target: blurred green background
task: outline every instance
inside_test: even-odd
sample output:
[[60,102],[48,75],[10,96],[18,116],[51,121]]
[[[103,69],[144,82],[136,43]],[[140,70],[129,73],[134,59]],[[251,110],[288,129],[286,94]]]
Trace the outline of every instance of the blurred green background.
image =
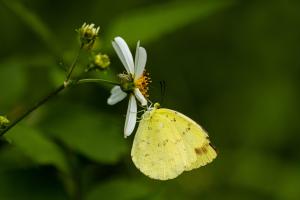
[[[110,70],[105,73],[97,73],[93,76],[108,78],[125,70],[109,44],[115,36],[122,36],[134,50],[137,41],[141,40],[148,53],[147,69],[153,80],[150,93],[151,100],[161,102],[164,107],[180,111],[200,123],[209,133],[212,141],[218,150],[218,159],[205,167],[185,173],[173,180],[162,182],[152,180],[140,173],[131,162],[130,152],[133,136],[125,140],[122,133],[127,105],[127,100],[111,108],[105,103],[111,86],[96,84],[88,84],[70,88],[36,111],[8,133],[0,143],[0,200],[48,200],[150,199],[160,200],[167,199],[273,199],[300,200],[299,110],[300,36],[300,1],[284,0],[262,0],[243,1],[212,0],[162,1],[157,0],[95,1],[21,0],[17,1],[0,0],[0,115],[6,115],[12,120],[64,81],[64,69],[69,66],[79,46],[75,30],[85,22],[94,23],[101,26],[100,36],[96,48],[110,56],[112,63]],[[159,81],[166,81],[166,93],[162,96]],[[80,63],[86,60],[82,55]]]

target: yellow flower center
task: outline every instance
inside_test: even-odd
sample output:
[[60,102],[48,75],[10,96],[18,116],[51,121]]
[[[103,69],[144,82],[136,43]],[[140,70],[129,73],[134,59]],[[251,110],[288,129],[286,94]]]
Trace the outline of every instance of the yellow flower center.
[[145,72],[145,70],[143,74],[139,79],[137,79],[134,83],[136,88],[137,87],[143,95],[145,97],[149,97],[148,90],[149,90],[149,86],[148,86],[151,82],[150,74]]

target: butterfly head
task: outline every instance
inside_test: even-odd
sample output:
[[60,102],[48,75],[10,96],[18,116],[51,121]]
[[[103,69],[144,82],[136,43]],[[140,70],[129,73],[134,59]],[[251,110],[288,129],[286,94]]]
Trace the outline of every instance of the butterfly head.
[[157,109],[160,108],[160,104],[157,102],[156,102],[153,107]]
[[154,106],[152,103],[147,107],[147,111],[146,109],[144,115],[143,113],[143,118],[148,118],[150,114],[154,112],[151,112],[157,109],[160,108],[160,104],[158,103],[154,103]]
[[160,108],[160,104],[157,102],[153,104],[152,102],[147,108],[147,111],[152,111],[152,110]]

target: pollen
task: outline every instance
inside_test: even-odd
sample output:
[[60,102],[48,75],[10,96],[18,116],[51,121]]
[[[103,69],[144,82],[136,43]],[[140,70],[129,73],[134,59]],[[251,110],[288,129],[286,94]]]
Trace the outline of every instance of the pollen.
[[134,84],[135,84],[135,85],[141,92],[145,97],[149,97],[148,90],[149,92],[149,85],[151,82],[150,74],[145,71],[144,71],[143,75],[138,79],[136,80]]

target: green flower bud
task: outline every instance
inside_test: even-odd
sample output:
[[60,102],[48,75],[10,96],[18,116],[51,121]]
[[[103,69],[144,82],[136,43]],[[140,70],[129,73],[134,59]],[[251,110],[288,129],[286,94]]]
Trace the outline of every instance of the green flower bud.
[[6,117],[2,116],[0,116],[0,129],[2,129],[6,127],[7,127],[10,122]]
[[94,63],[95,67],[101,70],[105,70],[109,67],[110,63],[110,59],[109,59],[108,55],[99,53],[100,54],[95,55],[94,58]]
[[99,25],[96,29],[95,26],[94,28],[95,24],[88,24],[84,23],[81,28],[76,31],[79,33],[80,40],[83,47],[83,48],[90,49],[92,48],[95,41],[98,35],[100,29]]

